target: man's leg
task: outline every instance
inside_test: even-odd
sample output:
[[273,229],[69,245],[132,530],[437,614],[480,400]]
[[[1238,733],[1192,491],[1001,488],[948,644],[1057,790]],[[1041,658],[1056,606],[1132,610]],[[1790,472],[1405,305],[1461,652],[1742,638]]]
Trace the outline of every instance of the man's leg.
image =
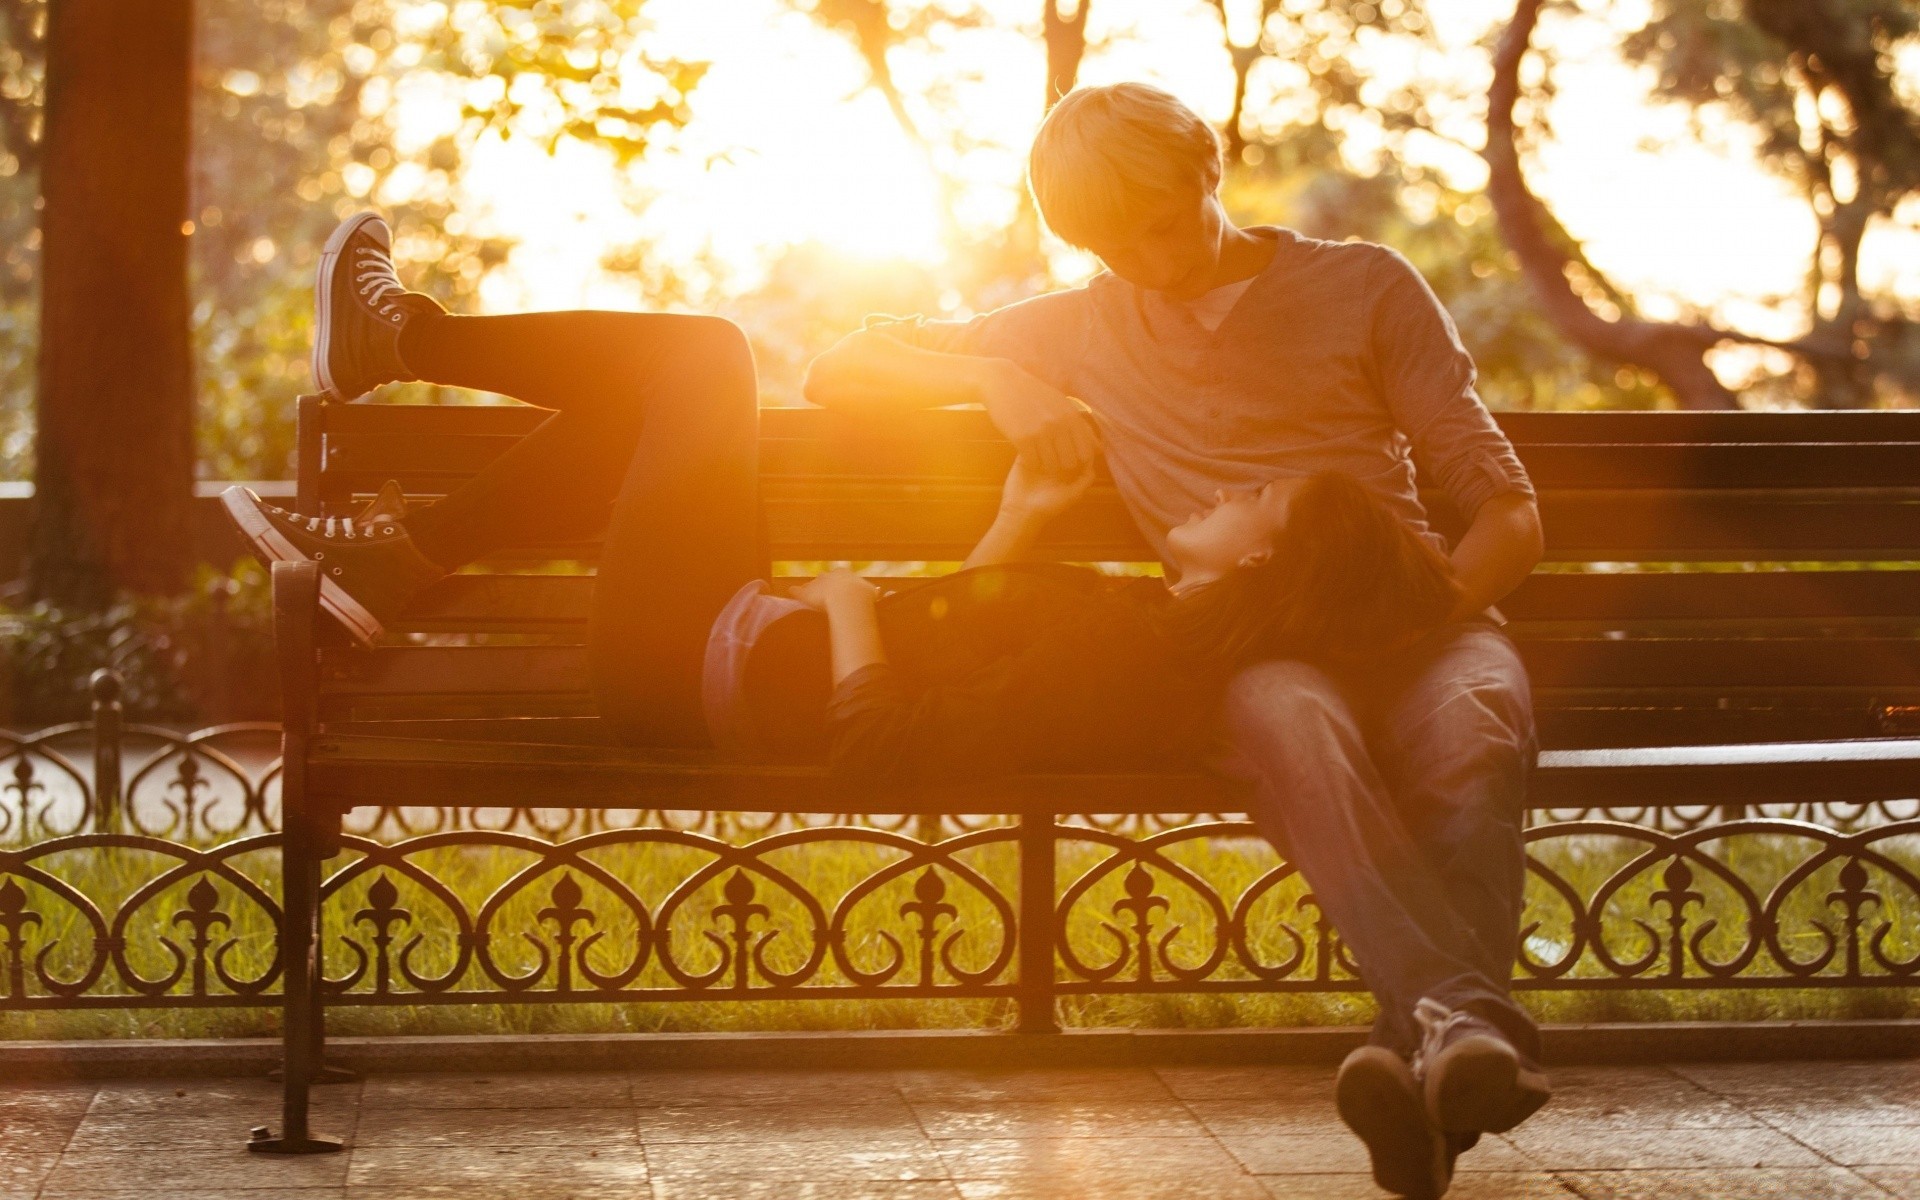
[[1482,975],[1480,951],[1461,916],[1453,909],[1443,878],[1407,829],[1369,750],[1361,721],[1338,682],[1321,668],[1299,661],[1271,661],[1243,669],[1228,686],[1222,711],[1233,758],[1222,767],[1255,783],[1251,816],[1301,871],[1320,906],[1354,952],[1381,1010],[1374,1041],[1406,1056],[1420,1045],[1413,1009],[1425,995],[1505,997],[1504,988]]
[[1516,649],[1505,635],[1490,625],[1469,622],[1447,630],[1421,651],[1417,661],[1382,703],[1374,738],[1376,753],[1404,823],[1441,882],[1449,908],[1471,933],[1471,956],[1481,979],[1501,985],[1502,999],[1495,1000],[1474,989],[1457,995],[1433,994],[1449,1007],[1474,1009],[1498,1026],[1524,1055],[1538,1059],[1540,1037],[1532,1019],[1505,995],[1515,962],[1523,901],[1525,861],[1522,831],[1527,780],[1537,752],[1529,681]]

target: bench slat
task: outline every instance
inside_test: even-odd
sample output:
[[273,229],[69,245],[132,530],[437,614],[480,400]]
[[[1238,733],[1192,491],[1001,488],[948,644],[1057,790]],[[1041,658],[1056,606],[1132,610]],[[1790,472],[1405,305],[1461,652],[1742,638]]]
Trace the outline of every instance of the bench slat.
[[[1901,442],[1846,444],[1758,442],[1734,444],[1532,444],[1519,449],[1537,488],[1682,489],[1748,488],[1761,479],[1771,488],[1920,487],[1920,444]],[[1011,446],[999,438],[848,436],[810,439],[763,437],[760,450],[763,477],[965,480],[999,485],[1014,458]],[[329,436],[324,468],[330,487],[368,492],[390,477],[415,494],[440,494],[508,451],[520,434],[449,434],[426,437],[398,432]]]
[[[1837,570],[1703,573],[1555,573],[1534,575],[1500,605],[1503,612],[1521,628],[1528,623],[1588,624],[1602,629],[1664,621],[1711,622],[1812,621],[1847,623],[1911,620],[1920,628],[1920,571],[1853,571]],[[593,585],[590,575],[501,574],[450,576],[421,596],[393,625],[402,630],[443,631],[543,631],[573,627],[587,620]]]
[[[1920,411],[1855,411],[1801,412],[1495,412],[1495,419],[1516,445],[1584,443],[1809,443],[1920,442]],[[517,404],[471,404],[449,405],[395,404],[329,405],[321,409],[322,434],[396,433],[419,437],[446,434],[517,436],[532,430],[548,415],[548,411]],[[813,439],[850,427],[883,434],[888,426],[916,435],[998,441],[998,436],[984,410],[954,409],[907,413],[880,423],[808,407],[766,407],[761,410],[762,437]]]
[[[1920,491],[1872,490],[1779,492],[1736,490],[1679,492],[1594,490],[1549,491],[1540,498],[1549,561],[1920,561]],[[774,557],[783,560],[956,561],[964,557],[991,520],[998,501],[998,485],[769,480],[763,493]],[[1150,553],[1114,491],[1098,487],[1085,502],[1056,521],[1042,542],[1048,553],[1074,561],[1150,562]],[[526,559],[593,558],[591,542],[525,548],[511,557]],[[1439,497],[1428,496],[1437,526],[1452,533],[1459,528]]]
[[[1636,689],[1799,688],[1920,688],[1920,639],[1863,636],[1818,638],[1567,638],[1523,639],[1518,643],[1536,688]],[[323,652],[322,691],[324,695],[528,695],[585,692],[588,683],[585,647],[567,646],[392,647]]]
[[[758,766],[637,747],[592,747],[322,735],[312,745],[310,784],[319,795],[333,794],[352,804],[391,803],[396,795],[418,804],[525,804],[535,788],[542,806],[769,808],[805,812],[1074,812],[1101,812],[1236,811],[1246,798],[1245,786],[1198,772],[1031,775],[952,787],[877,790],[848,787],[814,766]],[[1528,796],[1533,808],[1576,807],[1614,803],[1643,783],[1650,806],[1794,798],[1904,796],[1920,766],[1920,740],[1886,739],[1868,742],[1544,752]]]

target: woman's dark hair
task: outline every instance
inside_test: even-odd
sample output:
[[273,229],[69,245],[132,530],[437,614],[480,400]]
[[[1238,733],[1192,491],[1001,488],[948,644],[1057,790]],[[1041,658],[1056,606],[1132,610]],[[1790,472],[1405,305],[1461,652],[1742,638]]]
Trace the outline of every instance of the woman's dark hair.
[[1340,473],[1319,473],[1308,478],[1291,499],[1288,518],[1268,561],[1239,569],[1175,598],[1164,613],[1168,634],[1208,664],[1228,668],[1265,658],[1286,657],[1333,663],[1362,663],[1403,646],[1445,621],[1461,594],[1448,560],[1360,483]]

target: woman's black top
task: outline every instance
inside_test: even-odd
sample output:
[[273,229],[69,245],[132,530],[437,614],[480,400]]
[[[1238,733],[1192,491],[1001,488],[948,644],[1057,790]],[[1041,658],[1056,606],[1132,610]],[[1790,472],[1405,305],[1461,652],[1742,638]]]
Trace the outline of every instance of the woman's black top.
[[1168,601],[1162,581],[1150,578],[1119,579],[1065,564],[1010,564],[964,570],[881,598],[875,609],[888,662],[864,667],[828,690],[825,618],[809,611],[770,624],[748,655],[746,697],[776,756],[825,757],[834,774],[851,780],[896,784],[934,784],[1023,772],[1141,768],[1189,759],[1214,693],[1158,629],[1153,610]]

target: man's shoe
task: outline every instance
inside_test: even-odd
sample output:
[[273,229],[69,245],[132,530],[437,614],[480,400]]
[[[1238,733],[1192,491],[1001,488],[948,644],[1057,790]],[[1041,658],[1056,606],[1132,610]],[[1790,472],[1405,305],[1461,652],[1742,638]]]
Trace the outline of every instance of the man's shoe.
[[397,352],[399,332],[414,315],[445,311],[426,295],[407,291],[392,267],[392,230],[379,215],[365,211],[343,221],[326,242],[320,257],[315,286],[315,330],[311,369],[317,384],[330,398],[345,403],[361,398],[387,382],[415,380]]
[[1366,1046],[1352,1052],[1341,1065],[1336,1082],[1336,1102],[1341,1118],[1368,1148],[1375,1181],[1383,1190],[1412,1200],[1435,1200],[1444,1195],[1450,1183],[1452,1158],[1446,1140],[1430,1122],[1415,1075],[1405,1059],[1384,1047]]
[[403,527],[393,520],[365,523],[337,518],[309,517],[264,503],[259,496],[246,487],[234,486],[222,493],[222,505],[262,562],[311,561],[320,567],[320,607],[339,620],[361,644],[371,644],[383,633],[383,622],[397,614],[415,595],[447,573],[420,553]]
[[1494,1024],[1465,1010],[1454,1010],[1428,997],[1417,1003],[1414,1015],[1423,1032],[1423,1041],[1413,1065],[1430,1119],[1447,1133],[1506,1132],[1527,1119],[1552,1097],[1546,1074],[1522,1055]]

